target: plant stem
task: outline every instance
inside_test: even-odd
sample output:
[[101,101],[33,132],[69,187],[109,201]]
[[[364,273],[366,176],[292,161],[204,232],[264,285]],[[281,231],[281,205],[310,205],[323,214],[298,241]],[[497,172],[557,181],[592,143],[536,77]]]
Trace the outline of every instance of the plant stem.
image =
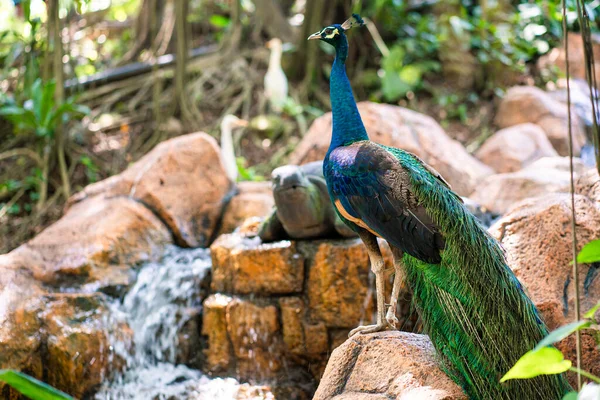
[[600,377],[598,377],[584,370],[574,367],[570,367],[569,370],[570,371],[575,372],[579,375],[584,376],[589,379],[597,383],[600,383]]
[[[63,57],[63,51],[61,35],[61,30],[59,14],[59,0],[52,0],[48,2],[48,10],[51,14],[48,20],[51,24],[52,28],[53,54],[53,61],[54,73],[56,84],[55,94],[56,106],[61,105],[64,101],[64,77],[62,57]],[[55,130],[56,145],[57,155],[64,194],[67,199],[70,197],[70,187],[69,176],[66,162],[65,151],[64,133],[62,124],[59,120]]]
[[[577,260],[577,248],[576,223],[575,195],[574,180],[573,149],[572,119],[571,110],[570,82],[569,59],[568,31],[567,27],[566,10],[566,0],[563,0],[562,8],[563,16],[562,26],[563,28],[565,53],[566,71],[567,95],[568,119],[568,142],[570,166],[571,211],[572,213],[571,223],[572,235],[573,271],[575,297],[574,301],[575,305],[575,322],[581,319],[580,311],[579,292],[579,270]],[[578,329],[576,332],[576,355],[578,390],[581,390],[582,383],[581,372],[581,333]]]

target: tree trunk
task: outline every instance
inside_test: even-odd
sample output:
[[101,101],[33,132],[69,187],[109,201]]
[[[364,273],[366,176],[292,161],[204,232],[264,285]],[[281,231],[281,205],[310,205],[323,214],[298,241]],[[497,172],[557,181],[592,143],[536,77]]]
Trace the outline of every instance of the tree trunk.
[[[56,82],[55,99],[56,107],[60,106],[64,101],[64,74],[62,58],[63,56],[63,47],[61,35],[61,25],[59,15],[59,0],[48,0],[48,21],[51,32],[50,36],[53,44],[52,48],[53,56],[53,66],[54,78]],[[54,135],[55,133],[57,155],[62,183],[62,189],[66,201],[70,196],[70,187],[69,176],[66,162],[65,151],[65,141],[62,121],[58,120]]]

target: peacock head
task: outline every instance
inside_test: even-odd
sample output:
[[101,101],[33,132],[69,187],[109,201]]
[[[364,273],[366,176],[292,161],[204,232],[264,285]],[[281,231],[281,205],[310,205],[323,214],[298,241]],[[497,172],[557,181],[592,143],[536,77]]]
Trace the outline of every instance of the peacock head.
[[351,17],[342,24],[338,24],[330,25],[315,33],[309,36],[307,40],[321,40],[337,48],[340,44],[345,42],[345,31],[357,26],[361,26],[365,24],[361,17],[357,14],[353,14]]

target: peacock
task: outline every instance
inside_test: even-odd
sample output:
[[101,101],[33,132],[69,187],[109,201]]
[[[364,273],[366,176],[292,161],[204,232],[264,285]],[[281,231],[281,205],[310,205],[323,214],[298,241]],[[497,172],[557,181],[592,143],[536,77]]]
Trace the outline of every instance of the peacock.
[[[349,335],[370,333],[397,326],[398,321],[395,314],[399,292],[406,286],[413,294],[413,301],[439,357],[441,367],[473,399],[558,400],[571,389],[564,375],[543,376],[528,380],[513,380],[500,384],[499,380],[523,354],[532,349],[548,332],[536,308],[508,266],[502,249],[463,204],[461,199],[439,173],[412,153],[370,141],[357,108],[345,67],[348,50],[346,30],[364,24],[360,16],[354,15],[345,22],[326,27],[307,38],[321,40],[334,47],[336,54],[330,74],[330,96],[333,118],[332,139],[324,160],[323,169],[330,197],[340,218],[357,233],[367,249],[372,270],[376,277],[377,307],[376,325],[356,327]],[[384,261],[377,241],[378,237],[386,240],[391,248],[395,273],[389,307],[386,312],[384,298]]]
[[234,184],[237,180],[238,174],[238,169],[233,140],[233,129],[236,128],[246,127],[249,123],[245,120],[240,119],[233,115],[229,114],[224,116],[220,124],[221,132],[221,136],[220,140],[221,146],[221,155],[227,176]]

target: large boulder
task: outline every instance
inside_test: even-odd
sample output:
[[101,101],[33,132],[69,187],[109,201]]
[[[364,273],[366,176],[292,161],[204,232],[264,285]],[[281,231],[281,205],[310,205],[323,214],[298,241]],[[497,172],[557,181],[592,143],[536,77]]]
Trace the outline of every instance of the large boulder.
[[313,400],[381,400],[390,399],[407,400],[412,399],[449,400],[468,399],[462,391],[438,366],[433,347],[428,336],[396,331],[389,331],[366,335],[356,335],[334,350]]
[[[469,198],[493,213],[502,215],[516,203],[524,199],[549,193],[570,192],[570,182],[569,159],[565,157],[549,157],[540,159],[522,170],[515,172],[492,175],[483,180]],[[574,163],[575,178],[585,171],[585,167],[579,158],[575,158]]]
[[546,136],[545,132],[537,125],[529,123],[525,123],[506,128],[497,132],[487,140],[484,143],[477,151],[475,155],[481,161],[492,168],[499,173],[515,172],[525,167],[540,158],[559,156]]
[[70,199],[70,205],[95,196],[110,197],[125,196],[141,203],[154,212],[168,227],[179,245],[193,247],[206,247],[215,235],[219,220],[224,208],[226,196],[233,187],[225,174],[216,140],[203,132],[176,137],[161,143],[122,173],[97,183],[90,185]]
[[[525,123],[533,123],[538,125],[543,129],[553,146],[560,155],[565,156],[569,154],[568,147],[568,107],[537,87],[529,86],[516,86],[509,89],[500,103],[495,122],[501,129]],[[584,126],[579,120],[574,110],[572,114],[573,151],[575,155],[579,155],[581,148],[586,142]]]
[[[110,338],[117,338],[127,346],[131,346],[131,332],[128,326],[121,322],[109,327],[107,323],[110,319],[105,297],[100,294],[48,294],[41,297],[32,297],[23,299],[11,308],[11,313],[7,315],[0,326],[0,343],[2,347],[0,354],[0,368],[11,368],[19,370],[44,381],[61,390],[77,398],[83,398],[92,394],[111,374],[124,366],[125,360],[111,346]],[[16,391],[0,383],[1,398],[14,399],[18,398]]]
[[[444,131],[435,120],[425,115],[400,107],[390,105],[367,102],[362,102],[357,105],[371,140],[381,144],[400,148],[414,153],[438,171],[452,186],[455,191],[462,195],[469,195],[481,179],[492,173],[491,169],[470,155],[460,143],[451,139]],[[327,151],[331,137],[332,127],[332,118],[330,112],[315,121],[301,142],[290,157],[290,164],[300,164],[323,159]]]
[[247,219],[253,217],[264,217],[268,215],[275,205],[271,186],[271,182],[239,182],[237,185],[237,192],[228,203],[224,213],[221,225],[220,234],[226,233],[230,233],[240,226]]
[[[517,277],[525,286],[529,295],[538,308],[550,329],[555,329],[574,320],[574,297],[572,268],[571,261],[573,257],[571,219],[571,198],[569,194],[561,193],[527,199],[514,206],[506,215],[490,228],[491,234],[498,239],[506,250],[508,263]],[[600,238],[600,209],[590,198],[577,194],[575,200],[577,227],[578,252],[584,244],[592,240]],[[579,268],[579,285],[581,310],[585,312],[598,302],[600,295],[600,279],[596,276],[597,264],[581,264]],[[600,352],[592,339],[595,333],[587,331],[584,334],[584,362],[583,369],[598,375],[600,371]],[[574,340],[566,339],[557,346],[571,358],[574,354]]]
[[130,268],[136,264],[154,259],[161,254],[165,245],[171,242],[171,236],[168,230],[156,216],[140,203],[125,197],[105,198],[98,197],[73,205],[62,218],[25,244],[8,254],[10,263],[28,270],[36,280],[53,287],[65,286],[72,289],[75,285],[82,286],[82,290],[87,290],[85,285],[90,283],[89,290],[95,290],[99,287],[125,285],[129,283]]

